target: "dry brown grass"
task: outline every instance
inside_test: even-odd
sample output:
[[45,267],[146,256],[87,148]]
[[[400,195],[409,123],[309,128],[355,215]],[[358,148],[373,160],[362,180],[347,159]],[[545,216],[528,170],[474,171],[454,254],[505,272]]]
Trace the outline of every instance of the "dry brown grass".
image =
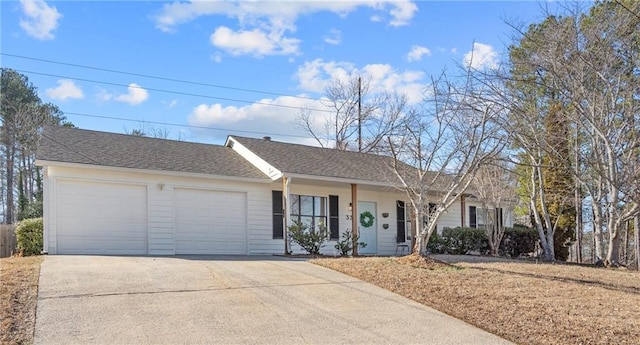
[[408,256],[399,258],[357,258],[317,259],[310,262],[342,272],[412,299],[460,319],[519,344],[640,344],[640,273],[628,271],[575,266],[518,262],[459,263],[454,266],[415,256]]
[[35,324],[35,316],[40,266],[43,259],[40,255],[33,257],[13,257],[0,259],[0,344],[29,344],[33,343],[33,335]]

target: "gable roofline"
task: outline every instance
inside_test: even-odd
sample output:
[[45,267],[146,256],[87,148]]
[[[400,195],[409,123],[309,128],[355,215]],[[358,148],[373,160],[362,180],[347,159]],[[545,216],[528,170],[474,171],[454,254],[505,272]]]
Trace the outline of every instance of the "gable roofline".
[[279,179],[283,176],[283,172],[282,172],[273,166],[253,152],[240,143],[233,137],[229,135],[226,140],[224,146],[229,147],[245,159],[255,167],[267,176],[274,181]]
[[275,180],[284,175],[312,180],[337,181],[367,185],[397,187],[397,179],[391,168],[393,157],[374,154],[339,150],[293,143],[280,142],[265,138],[261,139],[237,136],[229,136],[226,145],[231,146],[258,168]]
[[218,175],[202,173],[196,173],[176,171],[172,171],[148,169],[131,168],[78,163],[74,163],[59,161],[52,161],[36,159],[35,164],[40,167],[58,167],[71,168],[92,169],[113,172],[125,172],[149,174],[153,175],[168,176],[184,177],[206,179],[212,179],[243,182],[264,183],[271,183],[271,179],[223,175]]
[[225,146],[156,138],[142,137],[123,134],[57,126],[45,126],[38,144],[36,158],[40,163],[56,162],[94,166],[114,167],[118,168],[151,171],[161,171],[179,174],[185,173],[189,174],[236,177],[270,181],[265,175],[233,150]]

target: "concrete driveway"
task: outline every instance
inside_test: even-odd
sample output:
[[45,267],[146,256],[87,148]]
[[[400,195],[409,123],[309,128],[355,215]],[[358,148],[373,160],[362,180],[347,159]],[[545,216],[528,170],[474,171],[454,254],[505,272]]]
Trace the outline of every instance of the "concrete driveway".
[[272,257],[113,257],[88,256],[47,256],[41,268],[34,344],[325,344],[509,344],[506,341],[451,317],[380,288],[339,273],[303,261]]

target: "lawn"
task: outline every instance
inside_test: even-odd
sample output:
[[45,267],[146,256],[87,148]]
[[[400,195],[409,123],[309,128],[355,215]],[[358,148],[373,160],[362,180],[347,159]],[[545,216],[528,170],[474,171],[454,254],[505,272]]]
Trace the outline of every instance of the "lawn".
[[33,257],[13,257],[0,259],[0,344],[31,344],[33,341],[33,335],[35,324],[35,315],[37,299],[38,283],[40,265],[43,259],[40,255]]
[[406,256],[399,258],[371,257],[363,258],[314,259],[313,263],[339,271],[387,289],[460,319],[519,344],[640,344],[640,273],[631,271],[555,264],[520,262],[458,263],[454,266],[414,256]]

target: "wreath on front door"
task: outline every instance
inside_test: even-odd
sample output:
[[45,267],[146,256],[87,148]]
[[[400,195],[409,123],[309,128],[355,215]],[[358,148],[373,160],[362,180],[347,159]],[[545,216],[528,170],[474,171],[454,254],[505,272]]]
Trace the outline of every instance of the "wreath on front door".
[[375,218],[371,212],[367,211],[364,212],[360,214],[360,222],[363,227],[367,228],[372,226]]

